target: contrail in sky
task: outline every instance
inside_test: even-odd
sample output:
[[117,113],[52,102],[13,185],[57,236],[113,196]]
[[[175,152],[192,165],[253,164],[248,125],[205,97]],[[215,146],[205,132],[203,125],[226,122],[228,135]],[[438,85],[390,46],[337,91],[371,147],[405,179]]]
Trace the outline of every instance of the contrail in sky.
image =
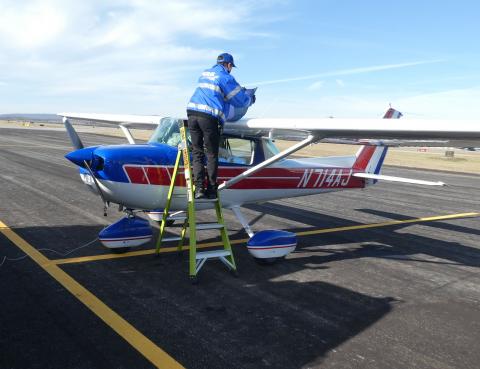
[[340,70],[334,71],[311,75],[287,78],[283,79],[279,79],[267,81],[261,81],[252,83],[248,83],[245,85],[254,86],[258,86],[297,81],[313,79],[327,77],[358,74],[381,71],[384,70],[395,69],[409,67],[418,65],[444,62],[444,60],[432,60],[428,61],[422,61],[394,64],[380,65],[368,67],[357,68]]

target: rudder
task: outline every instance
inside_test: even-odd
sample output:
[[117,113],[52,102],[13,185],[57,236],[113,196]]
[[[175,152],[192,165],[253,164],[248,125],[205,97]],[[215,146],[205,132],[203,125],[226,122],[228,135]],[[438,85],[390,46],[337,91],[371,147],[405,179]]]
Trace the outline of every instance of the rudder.
[[[388,150],[388,146],[376,145],[366,145],[361,147],[358,151],[356,155],[356,160],[353,166],[353,170],[362,171],[366,173],[370,173],[379,174]],[[403,115],[402,113],[390,107],[384,115],[383,118],[386,119],[400,119]]]

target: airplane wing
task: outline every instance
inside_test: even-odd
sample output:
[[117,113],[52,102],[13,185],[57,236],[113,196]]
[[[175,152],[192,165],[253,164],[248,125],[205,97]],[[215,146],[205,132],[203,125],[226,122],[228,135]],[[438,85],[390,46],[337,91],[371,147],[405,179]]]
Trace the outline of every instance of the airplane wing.
[[[266,118],[256,118],[252,119],[243,119],[236,122],[225,122],[224,133],[244,134],[249,136],[266,137],[295,141],[301,141],[310,136],[315,136],[314,142],[323,142],[362,145],[366,144],[392,146],[423,146],[446,147],[480,147],[480,124],[476,121],[434,120],[410,119],[395,120],[375,119],[346,119],[328,118],[324,119]],[[84,124],[113,125],[120,126],[125,132],[128,127],[134,128],[155,129],[163,117],[154,115],[89,114],[83,113],[59,113],[58,115],[67,118],[70,122]]]
[[309,135],[317,138],[316,142],[371,144],[391,146],[436,146],[459,147],[476,147],[480,141],[480,122],[472,121],[438,120],[404,119],[395,121],[382,119],[289,119],[282,118],[275,119],[260,119],[246,119],[233,123],[225,123],[225,133],[233,132],[256,136],[267,136],[274,139],[283,139],[297,141],[306,139]]
[[120,128],[130,144],[135,144],[135,140],[128,128],[145,129],[155,129],[158,125],[163,117],[157,116],[128,115],[110,114],[80,113],[58,113],[57,115],[62,116],[64,121],[65,126],[72,142],[77,149],[83,147],[80,139],[71,124],[73,123],[78,124],[88,125],[109,126],[113,125]]
[[441,147],[450,146],[448,140],[410,140],[388,139],[384,139],[380,140],[376,139],[352,139],[342,138],[344,139],[336,138],[326,138],[321,140],[322,143],[346,144],[353,145],[379,145],[393,147]]
[[70,122],[89,125],[105,125],[109,126],[114,125],[116,126],[121,125],[145,129],[155,129],[163,117],[155,115],[137,115],[115,114],[106,114],[84,113],[58,113],[57,115],[68,119]]

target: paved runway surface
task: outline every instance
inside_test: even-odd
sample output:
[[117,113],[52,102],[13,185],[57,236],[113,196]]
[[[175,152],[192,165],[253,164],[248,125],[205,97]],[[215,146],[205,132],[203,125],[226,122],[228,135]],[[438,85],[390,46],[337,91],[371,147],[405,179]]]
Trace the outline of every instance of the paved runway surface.
[[[124,257],[56,265],[43,257],[51,260],[110,254],[97,241],[68,255],[66,253],[95,239],[98,231],[122,215],[112,207],[107,218],[102,217],[102,204],[80,181],[77,171],[62,155],[72,150],[64,132],[0,129],[0,220],[3,224],[0,239],[0,305],[0,368],[154,368],[150,357],[162,350],[182,366],[192,368],[477,368],[480,359],[480,217],[460,217],[456,219],[401,222],[397,224],[339,230],[300,236],[298,249],[284,261],[268,267],[256,265],[241,243],[234,247],[240,278],[232,278],[217,261],[208,262],[202,270],[198,287],[189,284],[187,254],[166,253],[156,258],[146,250],[145,255]],[[300,232],[475,212],[480,212],[480,176],[386,168],[384,174],[443,181],[452,185],[443,189],[382,183],[366,190],[297,198],[248,206],[244,212],[256,230],[276,228]],[[104,323],[94,311],[104,307],[107,318],[117,315],[130,324],[121,326],[127,336],[138,331],[141,350],[136,349],[113,330],[116,323]],[[238,222],[229,211],[224,211],[233,239],[245,239],[246,235]],[[120,139],[82,133],[86,144],[117,143]],[[20,260],[22,240],[42,252],[34,261],[29,257]],[[84,288],[99,301],[92,299],[88,308],[81,302],[86,293],[75,293]],[[205,242],[215,241],[214,233],[206,233]],[[22,238],[15,240],[9,230]],[[74,286],[72,294],[64,286]],[[151,250],[152,243],[140,249]]]

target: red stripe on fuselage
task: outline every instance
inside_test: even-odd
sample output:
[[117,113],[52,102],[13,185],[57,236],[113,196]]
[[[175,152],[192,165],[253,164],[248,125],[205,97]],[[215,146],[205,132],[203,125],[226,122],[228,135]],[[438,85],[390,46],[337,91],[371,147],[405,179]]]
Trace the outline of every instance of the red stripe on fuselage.
[[149,184],[148,180],[142,167],[143,166],[124,166],[124,169],[127,174],[129,178],[131,183],[140,184]]
[[[364,179],[353,177],[352,174],[357,171],[350,168],[265,168],[244,179],[231,187],[233,189],[315,189],[322,188],[326,189],[341,188],[364,188]],[[173,172],[173,167],[153,166],[144,166],[145,172],[147,173],[150,184],[157,185],[169,186]],[[218,175],[219,183],[226,181],[246,171],[249,167],[219,167]],[[138,174],[143,168],[137,165],[125,165],[125,170],[129,177],[131,183],[146,184],[146,180]],[[180,168],[180,175],[177,175],[176,186],[185,187],[185,179],[182,174],[184,168]],[[133,176],[129,175],[133,172]]]
[[[146,172],[151,185],[170,185],[171,178],[173,175],[173,167],[153,166],[144,166]],[[183,168],[179,168],[178,176],[177,177],[175,183],[176,186],[180,186],[185,187],[186,183],[185,178],[183,174]]]

